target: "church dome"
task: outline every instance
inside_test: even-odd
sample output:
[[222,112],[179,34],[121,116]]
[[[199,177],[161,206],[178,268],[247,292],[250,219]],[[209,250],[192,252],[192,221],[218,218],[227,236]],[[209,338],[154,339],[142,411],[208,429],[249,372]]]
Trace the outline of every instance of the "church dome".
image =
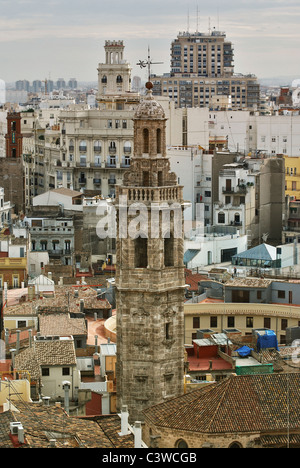
[[138,106],[135,112],[134,119],[165,119],[165,113],[163,108],[154,98],[152,94],[152,87],[154,86],[149,81],[146,85],[147,90],[147,94]]

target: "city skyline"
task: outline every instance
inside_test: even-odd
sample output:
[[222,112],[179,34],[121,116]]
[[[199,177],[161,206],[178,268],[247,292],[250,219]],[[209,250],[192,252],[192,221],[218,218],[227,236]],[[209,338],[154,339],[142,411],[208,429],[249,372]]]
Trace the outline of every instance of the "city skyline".
[[299,79],[300,75],[296,59],[300,35],[298,28],[300,13],[300,4],[295,1],[266,1],[254,0],[250,3],[242,1],[230,0],[225,5],[218,0],[208,5],[202,1],[188,1],[178,5],[170,0],[154,1],[150,4],[133,0],[123,1],[115,0],[113,10],[110,4],[102,1],[88,0],[83,4],[77,0],[50,0],[46,4],[32,0],[16,0],[13,4],[8,0],[0,0],[1,12],[0,27],[0,59],[1,65],[0,78],[9,83],[23,78],[30,81],[47,78],[55,81],[60,77],[69,78],[75,76],[78,81],[97,81],[97,64],[104,62],[104,40],[123,40],[125,47],[125,59],[133,66],[132,75],[139,75],[144,80],[148,71],[139,69],[136,63],[147,58],[147,50],[149,45],[153,62],[163,62],[163,64],[153,66],[152,72],[158,75],[170,72],[170,44],[180,31],[201,32],[207,33],[209,28],[224,31],[228,40],[232,42],[235,50],[234,63],[236,73],[254,74],[260,79],[286,75]]

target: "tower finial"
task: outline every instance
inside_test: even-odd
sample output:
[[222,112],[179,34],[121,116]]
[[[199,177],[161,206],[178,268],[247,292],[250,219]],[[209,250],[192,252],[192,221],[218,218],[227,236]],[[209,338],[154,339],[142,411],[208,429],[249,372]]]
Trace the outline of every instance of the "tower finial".
[[151,61],[150,52],[150,48],[148,45],[148,57],[147,61],[138,60],[140,61],[136,64],[139,65],[141,69],[144,68],[146,68],[148,65],[148,81],[145,88],[150,89],[154,86],[152,85],[150,88],[151,78],[151,65],[156,64],[161,64],[164,62],[153,62]]

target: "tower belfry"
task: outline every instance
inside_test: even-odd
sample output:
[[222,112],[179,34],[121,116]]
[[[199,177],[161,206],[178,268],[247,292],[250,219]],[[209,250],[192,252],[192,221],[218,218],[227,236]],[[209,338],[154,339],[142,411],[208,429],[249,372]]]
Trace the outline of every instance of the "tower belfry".
[[184,289],[185,285],[183,255],[183,188],[177,184],[177,176],[170,171],[170,164],[166,154],[166,119],[163,107],[152,97],[152,83],[147,82],[147,94],[136,109],[134,117],[134,155],[131,160],[131,166],[124,176],[123,185],[117,187],[116,198],[117,226],[117,264],[116,279],[117,301],[117,405],[119,411],[122,405],[127,405],[131,421],[143,420],[143,410],[152,405],[163,402],[167,398],[179,396],[183,393],[184,365]]

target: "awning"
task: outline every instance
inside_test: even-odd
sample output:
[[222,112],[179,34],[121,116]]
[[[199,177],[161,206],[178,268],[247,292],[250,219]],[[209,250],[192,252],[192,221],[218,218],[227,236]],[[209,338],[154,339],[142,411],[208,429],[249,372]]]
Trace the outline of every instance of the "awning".
[[198,249],[189,249],[185,252],[184,257],[184,264],[186,264],[186,265],[201,251]]

